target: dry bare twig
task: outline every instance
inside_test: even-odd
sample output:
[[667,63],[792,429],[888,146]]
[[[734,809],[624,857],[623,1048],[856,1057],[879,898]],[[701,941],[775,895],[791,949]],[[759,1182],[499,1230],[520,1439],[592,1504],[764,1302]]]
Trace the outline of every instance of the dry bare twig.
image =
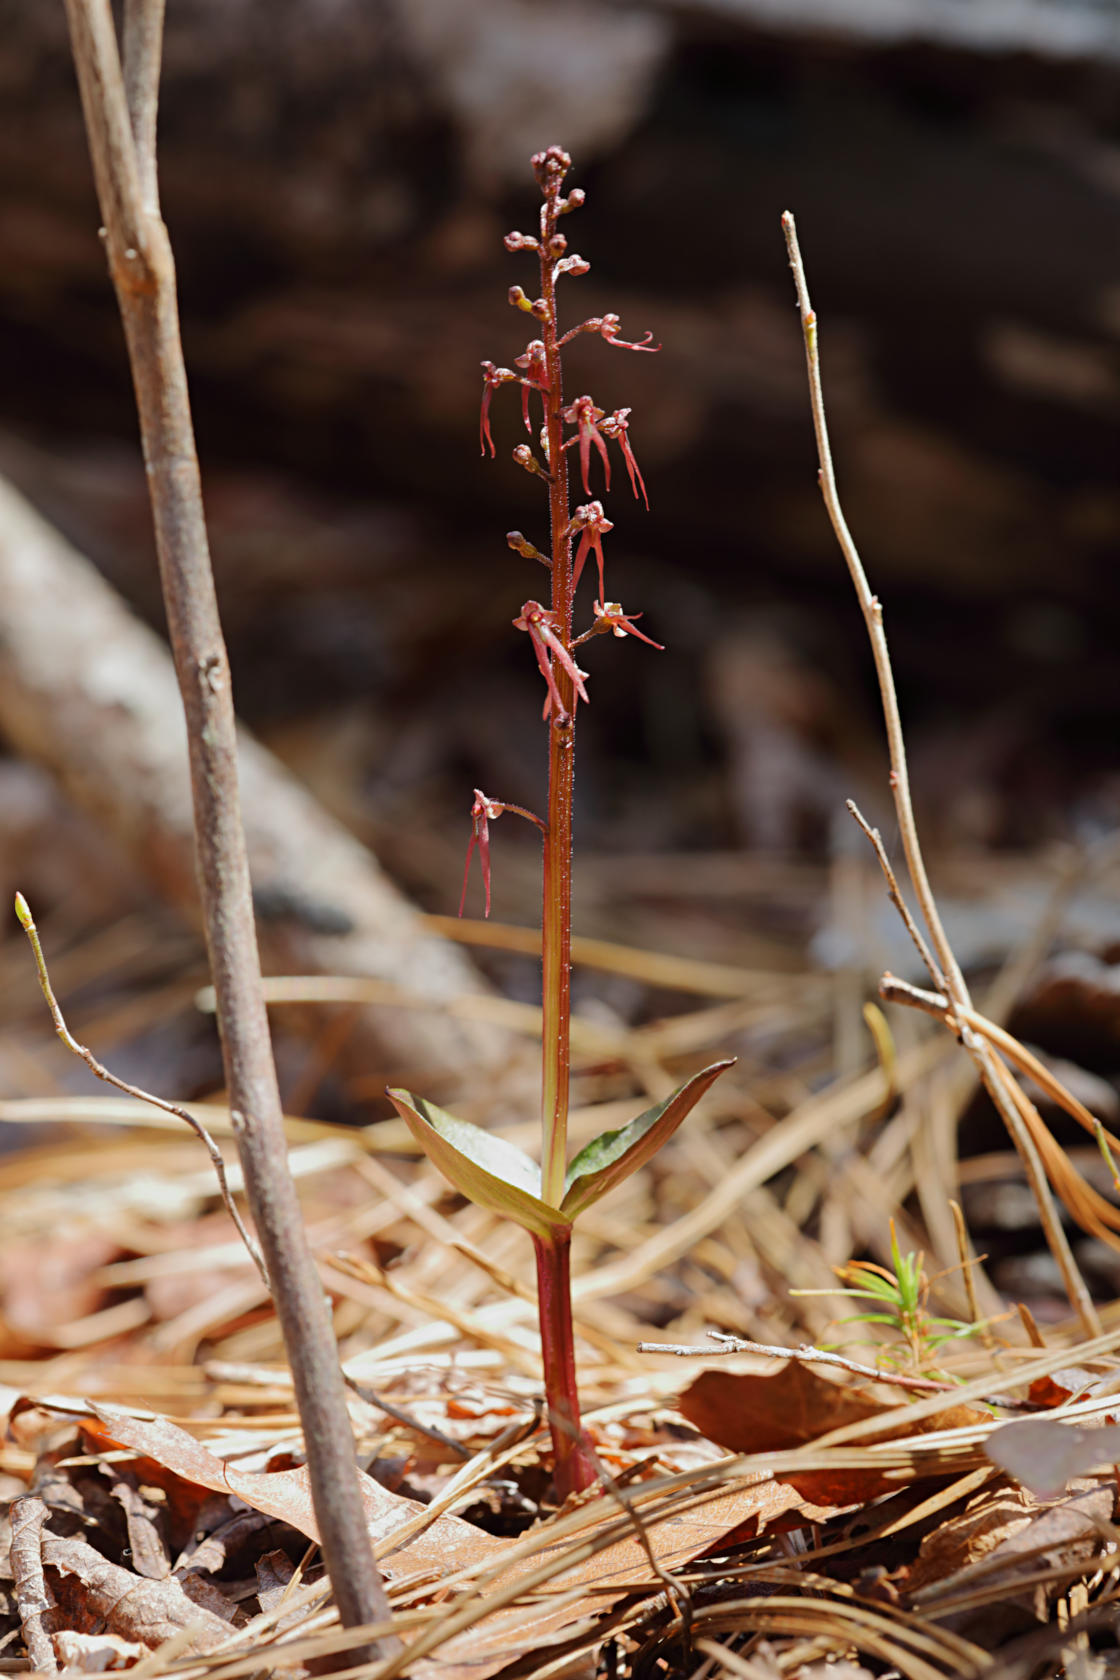
[[[187,722],[199,879],[230,1101],[250,1205],[266,1260],[294,1381],[323,1552],[342,1622],[350,1627],[387,1620],[388,1607],[365,1525],[347,1406],[332,1330],[287,1165],[282,1113],[263,997],[237,777],[237,748],[229,666],[216,603],[179,326],[174,263],[169,238],[159,212],[155,145],[163,0],[129,0],[124,18],[124,74],[109,0],[67,0],[67,12],[112,281],[118,297],[134,381],[171,644]],[[392,1642],[370,1643],[347,1660],[371,1660],[390,1654]]]
[[1003,1121],[1022,1161],[1036,1201],[1044,1234],[1061,1274],[1070,1303],[1087,1336],[1100,1334],[1100,1321],[1057,1214],[1041,1158],[1020,1111],[1007,1092],[991,1047],[974,1031],[966,1016],[971,1004],[968,988],[942,924],[925,866],[911,798],[905,743],[880,600],[873,594],[839,500],[831,454],[820,372],[817,318],[811,304],[794,216],[786,211],[782,223],[795,284],[805,346],[813,424],[819,459],[819,483],[827,512],[850,574],[870,640],[883,708],[890,763],[890,784],[909,876],[929,935],[934,958],[944,977],[954,1027]]
[[15,901],[16,914],[30,942],[36,964],[40,986],[58,1036],[64,1045],[88,1066],[97,1077],[129,1096],[152,1105],[183,1121],[195,1132],[210,1156],[224,1204],[267,1290],[271,1289],[267,1268],[259,1246],[245,1225],[229,1187],[222,1155],[208,1129],[187,1110],[128,1083],[115,1075],[96,1058],[90,1049],[74,1038],[67,1025],[51,983],[37,928],[26,900],[21,893],[17,893]]

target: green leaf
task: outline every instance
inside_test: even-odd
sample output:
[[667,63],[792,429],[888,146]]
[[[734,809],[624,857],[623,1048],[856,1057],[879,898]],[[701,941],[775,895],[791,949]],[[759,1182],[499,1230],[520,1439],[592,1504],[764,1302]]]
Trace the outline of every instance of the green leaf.
[[515,1221],[533,1235],[548,1240],[570,1224],[570,1217],[540,1199],[540,1167],[511,1142],[458,1118],[402,1089],[390,1089],[387,1094],[425,1153],[457,1190],[481,1207]]
[[733,1058],[712,1065],[694,1076],[663,1102],[651,1108],[620,1129],[603,1133],[580,1151],[568,1167],[560,1210],[570,1221],[628,1177],[654,1155],[678,1127],[720,1074],[733,1064]]

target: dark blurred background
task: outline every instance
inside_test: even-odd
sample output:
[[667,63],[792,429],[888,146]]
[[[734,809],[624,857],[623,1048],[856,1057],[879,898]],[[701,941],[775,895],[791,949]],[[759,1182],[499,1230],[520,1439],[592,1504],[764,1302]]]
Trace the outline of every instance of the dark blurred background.
[[[472,786],[534,805],[543,799],[538,679],[511,618],[544,579],[503,544],[509,526],[544,540],[540,490],[507,459],[520,434],[516,395],[498,393],[496,463],[477,455],[478,361],[511,362],[526,334],[504,299],[511,282],[534,286],[531,259],[505,253],[501,235],[536,215],[528,153],[552,141],[568,147],[589,203],[567,230],[593,271],[565,288],[569,321],[614,309],[627,337],[652,330],[660,356],[628,356],[587,338],[572,348],[567,389],[626,404],[653,511],[614,493],[609,585],[668,651],[611,641],[589,649],[593,702],[581,723],[581,834],[599,853],[752,847],[824,857],[844,793],[887,816],[875,692],[858,612],[817,494],[802,352],[778,216],[796,211],[821,329],[825,384],[845,509],[887,613],[928,840],[957,848],[1017,848],[1111,829],[1120,814],[1117,683],[1120,363],[1120,12],[1114,2],[872,1],[540,4],[516,0],[170,0],[160,132],[163,205],[179,264],[184,339],[239,710],[367,838],[428,908],[453,909],[457,890],[418,837],[465,824]],[[126,359],[104,262],[61,6],[6,0],[0,8],[0,366],[0,466],[154,625],[161,617]]]

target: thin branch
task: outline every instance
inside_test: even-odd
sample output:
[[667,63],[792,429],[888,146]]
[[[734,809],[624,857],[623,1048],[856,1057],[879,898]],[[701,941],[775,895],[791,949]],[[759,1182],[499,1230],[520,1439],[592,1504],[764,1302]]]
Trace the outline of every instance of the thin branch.
[[[1101,1324],[1057,1213],[1042,1159],[1029,1130],[1029,1118],[1024,1112],[1025,1097],[1004,1062],[977,1034],[983,1034],[1010,1053],[1013,1045],[1044,1074],[1040,1064],[1008,1034],[970,1009],[954,1010],[946,997],[913,987],[889,974],[881,981],[880,994],[889,1000],[917,1007],[968,1033],[975,1047],[973,1054],[988,1092],[1003,1119],[1021,1159],[1038,1206],[1040,1221],[1049,1247],[1062,1276],[1069,1300],[1087,1335],[1099,1335]],[[1045,1090],[1058,1082],[1048,1079]]]
[[70,1033],[52,987],[37,928],[22,892],[15,895],[16,915],[31,944],[41,989],[51,1015],[56,1033],[66,1047],[86,1064],[97,1077],[131,1097],[148,1103],[181,1120],[191,1128],[207,1150],[214,1168],[223,1202],[267,1290],[271,1293],[271,1286],[265,1261],[258,1245],[245,1225],[228,1184],[224,1160],[218,1147],[206,1127],[188,1111],[127,1082],[115,1075]]
[[937,962],[943,974],[951,1021],[1003,1120],[1022,1160],[1038,1204],[1042,1226],[1066,1285],[1071,1305],[1090,1335],[1096,1316],[1055,1210],[1038,1150],[1018,1109],[1003,1087],[1000,1070],[1007,1071],[967,1021],[972,999],[941,921],[921,852],[912,802],[903,730],[880,601],[873,595],[839,500],[831,454],[820,373],[817,318],[811,304],[793,214],[785,212],[782,223],[795,284],[805,346],[812,417],[819,459],[819,482],[825,506],[851,578],[870,639],[883,708],[890,764],[890,783],[909,875]]
[[854,801],[849,799],[844,802],[849,812],[868,839],[874,850],[887,884],[888,897],[900,916],[937,991],[945,989],[945,980],[924,936],[914,919],[903,897],[878,829],[871,827]]
[[891,768],[890,781],[908,870],[940,967],[946,976],[951,996],[967,999],[966,985],[941,922],[927,874],[917,832],[910,791],[905,744],[880,602],[871,592],[860,556],[841,509],[834,473],[821,382],[816,315],[811,305],[793,214],[785,212],[782,223],[797,292],[806,351],[812,416],[819,458],[819,483],[827,512],[851,577],[870,639],[883,706]]
[[[349,1415],[327,1303],[309,1247],[287,1161],[282,1112],[262,990],[238,784],[237,743],[229,664],[217,609],[179,326],[174,263],[164,222],[152,211],[142,183],[154,145],[158,14],[153,0],[130,7],[129,92],[125,86],[109,0],[65,0],[111,275],[121,310],[137,401],[170,639],[186,717],[199,882],[230,1105],[249,1203],[271,1280],[303,1430],[314,1507],[340,1620],[348,1628],[385,1622],[390,1614],[366,1526]],[[396,1649],[394,1640],[370,1641],[346,1657],[352,1663],[373,1661]],[[145,153],[138,157],[134,124]]]
[[[716,1348],[646,1342],[638,1344],[638,1353],[670,1354],[679,1357],[717,1357],[723,1355],[745,1354],[811,1365],[826,1365],[863,1378],[911,1390],[926,1392],[955,1392],[960,1385],[948,1380],[903,1374],[867,1365],[831,1351],[817,1348],[809,1344],[800,1344],[794,1348],[762,1344],[710,1329],[707,1334],[719,1344]],[[1016,1410],[1035,1410],[1032,1403],[1019,1401],[1009,1396],[995,1395],[988,1397],[988,1403]]]
[[151,215],[159,215],[159,199],[157,165],[157,121],[165,0],[125,0],[122,34],[122,65],[126,100],[138,167],[139,181],[144,208]]
[[949,1204],[955,1228],[960,1268],[972,1323],[978,1327],[978,1332],[988,1352],[994,1352],[995,1340],[985,1323],[981,1314],[975,1285],[974,1268],[979,1262],[971,1251],[971,1242],[960,1203],[950,1197]]

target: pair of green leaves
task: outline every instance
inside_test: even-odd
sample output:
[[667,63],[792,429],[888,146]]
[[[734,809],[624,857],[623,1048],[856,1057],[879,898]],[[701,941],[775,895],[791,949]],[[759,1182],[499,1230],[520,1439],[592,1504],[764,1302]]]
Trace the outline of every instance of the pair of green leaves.
[[622,1128],[601,1134],[577,1154],[567,1169],[564,1193],[559,1208],[542,1201],[540,1166],[511,1142],[456,1117],[400,1088],[387,1093],[425,1153],[457,1190],[481,1207],[517,1222],[534,1236],[549,1243],[570,1227],[578,1215],[644,1164],[675,1131],[720,1074],[733,1064],[733,1059],[719,1061],[695,1075],[663,1102],[655,1105]]

